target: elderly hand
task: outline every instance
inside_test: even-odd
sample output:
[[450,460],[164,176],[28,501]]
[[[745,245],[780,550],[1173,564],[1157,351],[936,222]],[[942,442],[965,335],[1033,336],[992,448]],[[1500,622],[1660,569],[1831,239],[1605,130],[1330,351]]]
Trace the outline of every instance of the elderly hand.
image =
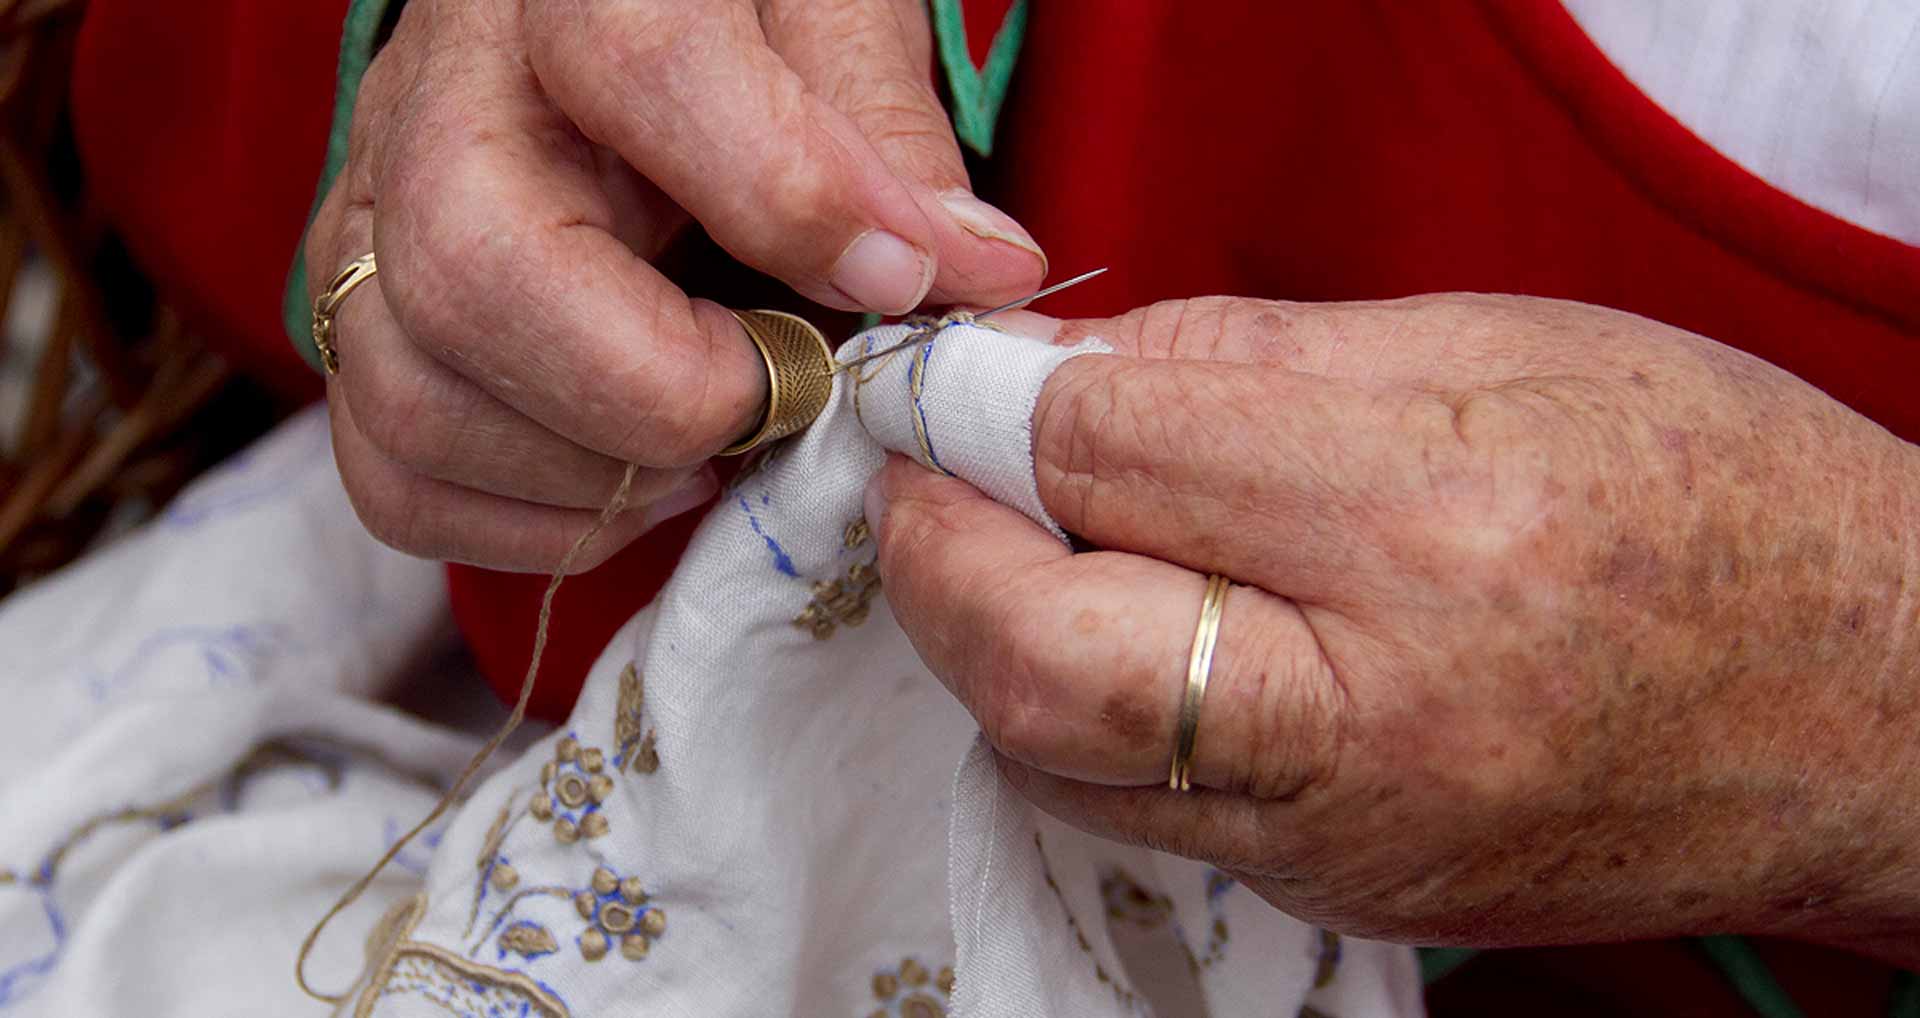
[[[1419,943],[1526,944],[1710,932],[1779,933],[1853,945],[1913,965],[1920,955],[1920,452],[1778,369],[1702,338],[1624,313],[1541,299],[1445,296],[1377,304],[1309,306],[1216,298],[1160,305],[1114,320],[1067,324],[1061,338],[1100,335],[1122,355],[1072,359],[1049,380],[1035,412],[1033,445],[1043,504],[1066,529],[1102,550],[1073,554],[1024,517],[896,456],[868,490],[888,601],[925,660],[980,722],[1011,784],[1040,808],[1090,831],[1212,861],[1288,912],[1342,931]],[[1198,729],[1193,793],[1165,787],[1186,666],[1207,573],[1233,579]]]
[[349,161],[310,230],[306,260],[315,293],[350,259],[375,250],[380,274],[344,302],[336,322],[342,369],[328,392],[339,468],[355,507],[376,537],[420,555],[520,570],[550,569],[607,501],[628,462],[642,465],[633,500],[652,507],[618,519],[577,562],[593,566],[658,520],[706,501],[715,484],[702,463],[756,422],[767,386],[759,355],[725,309],[684,295],[647,263],[691,220],[740,260],[835,308],[904,312],[925,299],[990,303],[1029,291],[1045,273],[1041,252],[1015,222],[972,196],[949,123],[929,83],[930,32],[919,0],[631,0],[590,4],[507,0],[412,0],[358,93]]

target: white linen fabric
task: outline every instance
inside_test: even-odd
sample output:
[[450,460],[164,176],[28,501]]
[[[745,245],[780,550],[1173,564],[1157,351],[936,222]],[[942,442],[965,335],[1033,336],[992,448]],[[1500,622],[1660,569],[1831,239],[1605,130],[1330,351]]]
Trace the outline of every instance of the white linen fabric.
[[1563,0],[1570,13],[1605,54],[1643,92],[1718,151],[1773,186],[1842,219],[1909,244],[1920,244],[1920,55],[1920,5],[1908,0]]
[[[390,1016],[766,1015],[1031,1016],[1322,1014],[1343,1018],[1420,1014],[1418,970],[1409,949],[1333,937],[1287,917],[1205,865],[1100,841],[1039,815],[1001,783],[970,719],[922,666],[884,606],[861,513],[863,487],[890,448],[957,475],[1051,528],[1034,486],[1029,431],[1035,396],[1057,364],[1101,347],[1060,348],[963,323],[841,379],[823,418],[751,467],[707,517],[663,593],[618,634],[594,668],[571,719],[484,781],[450,821],[328,932],[309,972],[322,988],[352,987],[341,1013]],[[0,611],[0,646],[19,646],[36,627],[77,634],[39,659],[59,666],[0,666],[0,689],[31,704],[6,718],[8,768],[0,778],[0,861],[19,876],[0,890],[0,1012],[73,1016],[142,1013],[306,1013],[289,977],[294,946],[333,895],[433,800],[410,770],[446,781],[472,740],[364,702],[378,691],[356,677],[399,673],[399,660],[443,625],[436,576],[356,535],[324,454],[310,449],[291,500],[217,527],[225,553],[154,530]],[[72,673],[190,612],[211,618],[263,613],[303,636],[300,653],[273,645],[231,653],[236,681],[215,681],[212,667],[169,667],[102,705]],[[240,795],[88,832],[86,819],[162,800],[207,779],[238,785]],[[182,501],[202,505],[311,437],[311,418]],[[151,592],[138,611],[104,613],[93,603],[106,585]],[[44,882],[38,860],[79,829],[79,844]],[[847,351],[881,349],[907,334],[895,326],[858,336]],[[195,576],[235,585],[204,604]],[[357,941],[386,907],[361,963]]]

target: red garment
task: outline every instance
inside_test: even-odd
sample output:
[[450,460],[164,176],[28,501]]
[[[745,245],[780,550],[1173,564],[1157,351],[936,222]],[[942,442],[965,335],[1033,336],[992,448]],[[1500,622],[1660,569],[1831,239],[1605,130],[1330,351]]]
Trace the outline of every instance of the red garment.
[[133,0],[97,0],[88,6],[77,46],[72,84],[73,122],[93,198],[119,230],[132,253],[170,302],[229,359],[292,398],[311,399],[322,391],[321,381],[288,344],[281,323],[282,291],[308,214],[328,137],[338,41],[348,0],[209,0],[180,4]]
[[[1107,264],[1108,277],[1050,300],[1043,310],[1059,316],[1110,314],[1157,299],[1210,292],[1334,301],[1454,289],[1528,293],[1602,303],[1670,322],[1767,357],[1911,441],[1920,438],[1920,251],[1854,227],[1781,194],[1712,151],[1630,86],[1554,0],[1457,0],[1451,3],[1200,4],[1177,0],[1038,0],[981,191],[1026,223],[1063,274]],[[76,128],[97,196],[166,293],[239,358],[284,383],[318,389],[280,333],[279,298],[324,148],[343,0],[209,0],[189,5],[93,0],[75,71]],[[563,718],[592,659],[619,625],[653,597],[691,534],[689,516],[562,588],[535,714]],[[455,614],[495,688],[510,699],[521,680],[544,579],[450,567]],[[1728,1013],[1730,998],[1707,1002],[1718,978],[1696,963],[1693,990],[1664,967],[1658,980],[1616,979],[1639,947],[1554,956],[1604,959],[1602,972],[1564,964],[1557,997],[1609,986],[1621,1012]],[[1836,982],[1832,963],[1797,970],[1779,954],[1769,958],[1810,1014],[1853,1014],[1879,995],[1885,972],[1869,967]],[[1003,0],[969,0],[965,5],[976,61]],[[1537,991],[1547,965],[1523,972]]]

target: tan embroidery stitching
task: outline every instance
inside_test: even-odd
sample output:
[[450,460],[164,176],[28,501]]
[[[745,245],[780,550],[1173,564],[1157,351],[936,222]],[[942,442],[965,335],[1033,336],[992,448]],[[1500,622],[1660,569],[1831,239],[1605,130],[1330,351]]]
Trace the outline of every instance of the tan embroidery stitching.
[[[509,917],[522,899],[535,896],[547,896],[565,899],[572,895],[572,890],[564,886],[554,885],[527,887],[511,895],[493,915],[489,930],[497,928]],[[483,932],[478,940],[468,948],[467,953],[471,954],[479,949],[480,942],[484,941],[487,934]],[[472,934],[470,929],[463,937]]]
[[[455,1012],[464,1013],[489,1013],[485,1001],[493,992],[514,998],[513,1003],[542,1018],[570,1018],[566,1006],[526,975],[479,964],[433,944],[408,939],[426,911],[427,897],[421,894],[396,904],[371,931],[366,948],[369,962],[368,980],[355,1003],[354,1018],[368,1018],[382,995],[413,992]],[[447,994],[443,997],[433,997],[434,990]]]
[[480,877],[476,882],[475,891],[467,925],[462,936],[470,935],[477,919],[481,903],[485,895],[485,885],[490,883],[495,889],[504,892],[512,889],[518,882],[518,873],[511,865],[497,859],[498,851],[507,834],[514,811],[511,794],[489,828],[476,861]]
[[810,632],[817,641],[832,637],[840,625],[858,626],[868,618],[872,599],[879,593],[881,584],[879,574],[871,562],[853,564],[842,579],[816,582],[812,586],[813,600],[793,621],[794,626]]
[[906,957],[896,969],[884,970],[875,974],[872,981],[872,990],[881,1007],[870,1014],[867,1018],[945,1018],[955,980],[953,967],[942,967],[937,974],[932,973],[914,957]]
[[[380,996],[412,992],[448,1006],[454,1014],[512,1013],[524,1008],[545,1018],[568,1018],[568,1008],[525,974],[505,971],[474,962],[427,942],[403,942],[380,985]],[[492,1002],[495,997],[506,997],[506,1001]],[[432,996],[436,990],[446,996]],[[378,996],[366,1001],[370,1006]]]
[[655,745],[655,733],[650,727],[643,731],[644,685],[635,663],[629,662],[619,675],[617,707],[615,713],[615,743],[620,772],[636,771],[642,774],[653,774],[658,768],[659,760]]
[[1171,899],[1167,895],[1151,891],[1122,869],[1112,867],[1100,876],[1100,891],[1110,922],[1125,922],[1145,930],[1155,929],[1166,924],[1172,917],[1173,907]]
[[498,942],[501,949],[530,957],[555,952],[558,948],[557,940],[546,927],[530,922],[522,922],[511,925],[501,933]]
[[1034,843],[1041,862],[1042,875],[1048,888],[1052,891],[1063,911],[1068,928],[1072,931],[1081,950],[1094,960],[1096,977],[1101,983],[1110,985],[1118,1000],[1131,1010],[1139,1006],[1139,998],[1134,992],[1113,978],[1093,954],[1092,946],[1067,901],[1051,869],[1040,834],[1035,832]]
[[570,734],[556,743],[553,759],[543,764],[537,790],[528,806],[528,813],[542,823],[551,820],[554,839],[563,844],[570,844],[581,839],[595,839],[610,833],[610,822],[600,807],[613,791],[614,779],[607,771],[604,752],[597,747],[583,746]]
[[589,925],[576,941],[582,957],[589,962],[597,961],[606,955],[612,945],[617,942],[623,957],[633,961],[642,960],[648,955],[651,941],[662,935],[667,927],[667,914],[658,906],[652,904],[638,877],[630,876],[624,878],[602,865],[593,872],[588,887],[573,894],[575,909]]
[[1319,931],[1319,940],[1314,981],[1313,986],[1317,989],[1327,987],[1335,977],[1342,953],[1342,943],[1339,934],[1323,929]]

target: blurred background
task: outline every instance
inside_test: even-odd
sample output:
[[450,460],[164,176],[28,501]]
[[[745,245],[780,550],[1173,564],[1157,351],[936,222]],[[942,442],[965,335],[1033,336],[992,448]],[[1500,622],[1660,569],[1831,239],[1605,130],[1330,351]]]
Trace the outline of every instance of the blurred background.
[[[183,286],[155,285],[172,263],[180,280],[195,274],[193,247],[213,245],[213,259],[247,259],[252,237],[236,236],[222,216],[272,216],[262,231],[284,249],[270,264],[246,266],[267,283],[285,275],[306,209],[296,194],[262,209],[245,186],[221,187],[219,177],[246,167],[212,165],[200,140],[180,133],[182,120],[234,124],[232,116],[169,117],[168,112],[216,94],[193,83],[224,78],[220,68],[168,66],[169,34],[192,31],[215,4],[100,4],[91,19],[82,0],[0,1],[0,597],[141,522],[199,471],[258,436],[319,388],[292,362],[238,366],[229,359],[238,347],[218,340],[224,325]],[[305,144],[262,145],[261,156],[274,163],[297,157],[318,166],[327,111],[316,110],[288,129]],[[279,306],[276,284],[250,302],[270,312]],[[230,198],[211,216],[195,209],[210,195]],[[171,197],[180,206],[165,216],[146,215]],[[272,96],[253,95],[252,104],[271,110]],[[328,47],[300,47],[327,59]],[[303,69],[331,77],[330,65]]]

